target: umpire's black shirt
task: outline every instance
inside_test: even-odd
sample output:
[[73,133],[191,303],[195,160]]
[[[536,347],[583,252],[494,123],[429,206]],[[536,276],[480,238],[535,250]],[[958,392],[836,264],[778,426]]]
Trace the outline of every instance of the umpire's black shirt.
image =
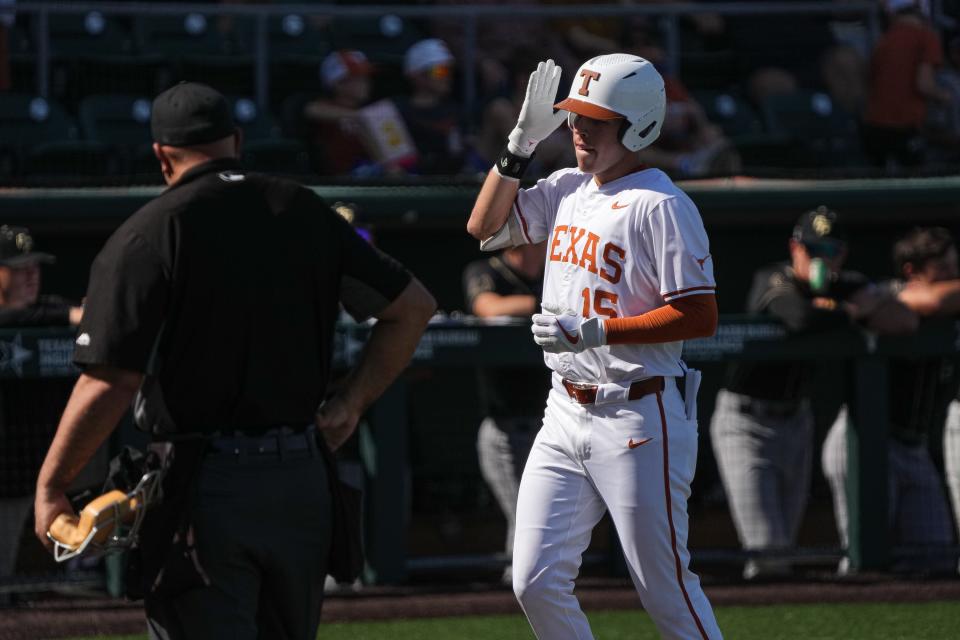
[[148,374],[134,412],[141,427],[154,432],[256,432],[279,425],[302,426],[312,422],[329,380],[333,333],[340,303],[358,320],[379,312],[405,288],[411,277],[400,264],[374,249],[310,190],[290,181],[242,171],[234,160],[220,159],[193,168],[164,193],[138,211],[111,236],[93,264],[75,355],[78,366],[107,365]]

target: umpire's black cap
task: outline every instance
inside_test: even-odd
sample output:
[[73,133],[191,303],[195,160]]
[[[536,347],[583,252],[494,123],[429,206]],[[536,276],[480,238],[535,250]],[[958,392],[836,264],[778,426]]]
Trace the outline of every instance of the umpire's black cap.
[[222,139],[234,133],[236,129],[227,100],[218,91],[204,84],[192,82],[181,82],[158,95],[153,102],[151,113],[151,131],[154,141],[163,145],[182,147],[203,144]]
[[842,226],[838,224],[837,213],[826,206],[822,205],[801,215],[795,225],[793,232],[793,239],[804,244],[809,248],[816,249],[825,254],[830,254],[844,247],[847,239]]

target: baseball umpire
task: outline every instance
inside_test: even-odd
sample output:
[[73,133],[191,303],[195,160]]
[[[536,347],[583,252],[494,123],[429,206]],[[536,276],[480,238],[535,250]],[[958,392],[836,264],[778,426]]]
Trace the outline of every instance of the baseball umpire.
[[[174,468],[198,448],[180,445],[198,441],[205,443],[181,500],[190,527],[176,541],[192,547],[186,563],[164,564],[144,580],[146,610],[151,638],[316,638],[331,534],[331,498],[317,430],[333,449],[350,437],[361,414],[405,367],[436,304],[428,292],[400,264],[374,249],[311,191],[291,181],[245,172],[237,162],[242,138],[222,94],[203,84],[181,82],[154,100],[151,122],[155,153],[169,189],[134,214],[113,234],[93,264],[74,360],[82,369],[37,482],[36,534],[47,545],[46,530],[59,513],[72,511],[63,490],[136,399],[135,419],[156,440],[174,442]],[[339,393],[323,402],[330,374],[334,325],[341,304],[354,316],[378,318],[360,361]],[[144,557],[144,568],[158,559]]]

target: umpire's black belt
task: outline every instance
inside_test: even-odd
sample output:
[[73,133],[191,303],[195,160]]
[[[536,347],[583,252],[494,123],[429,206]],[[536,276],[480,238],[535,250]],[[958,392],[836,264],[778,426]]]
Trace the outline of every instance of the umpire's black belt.
[[306,453],[313,457],[317,457],[316,434],[315,428],[307,428],[306,430],[294,433],[284,432],[280,430],[272,430],[262,435],[250,436],[241,435],[220,436],[212,437],[209,444],[211,453],[218,454],[232,454],[242,459],[269,456],[282,458],[286,453],[301,456]]

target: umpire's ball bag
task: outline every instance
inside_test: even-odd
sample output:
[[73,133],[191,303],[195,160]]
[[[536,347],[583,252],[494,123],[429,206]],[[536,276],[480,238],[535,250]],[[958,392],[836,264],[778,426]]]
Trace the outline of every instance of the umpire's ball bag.
[[200,466],[208,444],[205,437],[177,439],[170,453],[172,457],[162,482],[162,500],[146,511],[136,545],[131,549],[127,566],[126,583],[127,597],[135,601],[149,595],[171,597],[197,587],[206,586],[209,582],[201,566],[193,544],[192,524],[189,518],[196,493],[196,483]]

